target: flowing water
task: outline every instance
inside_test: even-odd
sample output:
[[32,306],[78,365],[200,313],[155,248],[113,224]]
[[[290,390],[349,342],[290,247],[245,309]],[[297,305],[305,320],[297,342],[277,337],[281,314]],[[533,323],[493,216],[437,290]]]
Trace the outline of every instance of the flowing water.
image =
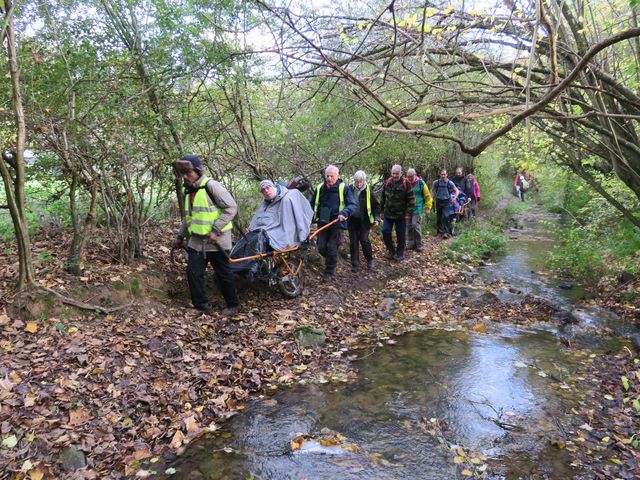
[[573,285],[559,278],[544,274],[545,264],[548,259],[549,253],[557,242],[554,232],[561,226],[561,217],[553,214],[540,213],[525,215],[519,218],[517,227],[513,227],[508,231],[509,241],[506,251],[503,255],[497,256],[492,264],[480,270],[481,277],[487,281],[503,281],[507,287],[500,297],[502,301],[520,300],[509,293],[509,289],[538,296],[562,306],[570,306],[578,300],[590,297],[590,292],[578,285]]
[[[573,470],[567,451],[550,446],[570,429],[567,413],[578,400],[579,392],[556,387],[573,371],[576,361],[571,350],[560,348],[554,332],[524,329],[505,325],[490,334],[439,330],[422,331],[399,338],[396,344],[364,356],[354,364],[360,375],[352,384],[296,386],[265,399],[252,401],[243,413],[223,425],[219,431],[196,442],[171,466],[174,479],[440,479],[465,478],[452,460],[455,455],[475,474],[485,471],[481,478],[530,479],[590,478],[587,473]],[[538,273],[553,242],[549,225],[558,219],[550,217],[527,223],[515,233],[506,253],[480,274],[483,281],[506,280],[504,301],[517,301],[524,292],[540,296],[569,307],[587,292],[579,288],[558,289],[558,283]]]
[[[227,423],[215,436],[199,441],[174,467],[178,472],[171,478],[198,479],[334,479],[449,479],[457,477],[451,451],[426,431],[435,419],[448,425],[449,437],[469,450],[488,457],[495,478],[528,478],[532,474],[548,475],[552,478],[569,478],[573,475],[564,451],[556,449],[549,453],[541,437],[550,440],[561,437],[564,414],[573,403],[573,396],[561,397],[550,386],[550,377],[561,378],[571,372],[572,358],[557,348],[557,342],[550,333],[527,331],[506,327],[500,333],[490,336],[451,331],[431,330],[405,336],[393,347],[384,349],[357,363],[360,373],[358,381],[352,384],[297,387],[289,389],[264,402],[256,402],[243,414]],[[290,450],[290,440],[300,433],[318,435],[325,429],[345,436],[344,444],[356,444],[356,451],[311,442],[296,452]]]

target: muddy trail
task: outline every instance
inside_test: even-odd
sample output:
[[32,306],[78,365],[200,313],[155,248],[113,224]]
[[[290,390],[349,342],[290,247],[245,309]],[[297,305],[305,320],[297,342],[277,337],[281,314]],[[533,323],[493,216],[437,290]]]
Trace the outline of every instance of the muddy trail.
[[[276,289],[253,283],[240,285],[241,309],[237,316],[199,315],[190,309],[183,270],[169,262],[169,250],[159,242],[150,246],[148,257],[134,266],[115,265],[101,247],[92,248],[91,268],[81,278],[64,274],[62,254],[37,265],[43,285],[60,293],[32,292],[16,298],[5,296],[1,305],[0,426],[3,447],[0,451],[0,478],[113,478],[182,475],[201,471],[198,462],[179,463],[201,447],[193,439],[219,439],[231,416],[251,423],[255,401],[268,408],[312,411],[311,417],[319,415],[317,406],[298,406],[298,401],[333,405],[334,412],[344,412],[351,395],[371,396],[378,388],[368,391],[357,382],[370,363],[389,366],[370,374],[379,378],[404,372],[427,354],[420,346],[435,341],[424,330],[460,332],[442,335],[440,348],[453,363],[438,366],[436,384],[450,384],[446,374],[458,363],[457,349],[481,348],[509,335],[524,339],[528,333],[500,333],[503,322],[526,329],[539,324],[556,330],[564,312],[543,298],[531,295],[516,302],[502,301],[491,285],[476,285],[477,271],[445,262],[439,239],[428,238],[424,253],[410,252],[402,263],[383,260],[381,243],[376,233],[374,243],[376,263],[373,271],[351,272],[347,261],[341,262],[333,283],[320,283],[320,257],[309,256],[304,296],[286,301]],[[461,437],[446,409],[407,413],[409,402],[384,421],[401,424],[416,446],[428,435],[432,444],[446,445],[446,452],[430,458],[435,470],[445,467],[450,476],[504,474],[504,462],[491,469],[491,461],[501,456],[515,463],[511,450],[484,451],[473,435]],[[568,349],[567,358],[577,359],[574,372],[559,375],[533,361],[513,368],[544,380],[547,370],[555,385],[534,385],[545,392],[535,397],[544,403],[550,388],[582,392],[572,397],[574,416],[560,425],[582,424],[593,409],[584,399],[599,401],[596,391],[618,400],[617,385],[601,386],[611,379],[602,374],[592,355],[554,333],[543,338],[553,350]],[[382,477],[387,463],[411,463],[379,452],[363,432],[350,432],[342,422],[312,422],[314,429],[275,428],[280,440],[270,445],[287,457],[316,443],[323,457],[327,446],[340,448],[359,458],[334,457]],[[559,449],[563,459],[585,465],[585,472],[634,472],[629,457],[635,420],[612,429],[607,421],[600,427],[610,432],[603,456],[594,457],[590,438],[576,442],[570,435],[588,430],[539,429],[540,448],[528,448],[527,440],[513,444],[542,454],[549,448]],[[483,422],[497,426],[492,409],[480,397],[472,398]],[[16,268],[7,252],[0,257],[4,267],[0,282],[8,287]],[[296,400],[273,396],[291,384],[313,384],[315,390],[284,389],[299,393]],[[401,379],[388,387],[410,398],[417,394]],[[364,393],[335,393],[329,386],[352,385]],[[412,352],[404,361],[378,357],[379,353]],[[172,225],[159,226],[152,238],[171,238]],[[619,368],[634,368],[633,356],[616,360]],[[527,426],[536,422],[517,410],[511,412]],[[246,464],[233,463],[236,472],[255,474]],[[57,238],[55,251],[66,252],[67,238]],[[52,251],[51,239],[43,239],[35,248]],[[71,307],[63,298],[80,299],[82,308]],[[94,303],[112,313],[98,314],[88,307]],[[233,446],[221,445],[203,450],[235,451]],[[261,478],[287,478],[267,469]],[[204,478],[224,478],[219,467]],[[535,463],[536,455],[521,458],[523,465]],[[277,463],[274,472],[286,471],[288,463]],[[483,379],[490,367],[471,376]],[[436,401],[435,397],[418,396],[421,402]],[[593,381],[581,384],[588,369]],[[510,442],[499,435],[492,437],[505,445]],[[402,430],[391,429],[392,436],[404,435]],[[389,478],[420,478],[409,474]],[[607,449],[623,451],[608,456]],[[378,429],[372,424],[370,440]]]

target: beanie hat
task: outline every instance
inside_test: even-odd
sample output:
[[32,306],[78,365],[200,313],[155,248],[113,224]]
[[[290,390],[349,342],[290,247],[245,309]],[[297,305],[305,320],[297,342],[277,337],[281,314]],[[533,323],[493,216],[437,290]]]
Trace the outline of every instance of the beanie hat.
[[189,154],[191,155],[186,155],[181,158],[182,161],[187,161],[191,163],[194,169],[198,170],[202,170],[203,169],[201,161],[197,155],[193,155]]
[[262,190],[267,187],[270,187],[275,188],[275,186],[274,184],[271,180],[267,179],[266,179],[261,181],[259,186],[260,190]]

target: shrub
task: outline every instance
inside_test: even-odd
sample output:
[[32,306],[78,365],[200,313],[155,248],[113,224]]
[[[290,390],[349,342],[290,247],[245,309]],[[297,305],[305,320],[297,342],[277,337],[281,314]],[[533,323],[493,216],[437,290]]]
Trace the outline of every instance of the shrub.
[[[573,179],[569,179],[565,191],[570,189],[571,193],[559,209],[570,218],[570,222],[565,228],[561,236],[562,243],[551,252],[549,263],[551,269],[565,275],[580,279],[587,286],[595,286],[603,276],[613,275],[625,270],[633,274],[640,274],[640,230],[625,218],[621,216],[620,212],[599,196],[589,187]],[[626,186],[616,178],[610,176],[598,175],[598,181],[619,200],[631,210],[638,210],[637,200]],[[558,203],[550,202],[547,207],[557,207]]]
[[507,244],[507,240],[502,226],[494,224],[491,222],[476,222],[467,228],[453,241],[449,243],[446,247],[447,256],[452,260],[456,261],[463,260],[477,263],[484,259],[489,258],[492,254],[503,252]]

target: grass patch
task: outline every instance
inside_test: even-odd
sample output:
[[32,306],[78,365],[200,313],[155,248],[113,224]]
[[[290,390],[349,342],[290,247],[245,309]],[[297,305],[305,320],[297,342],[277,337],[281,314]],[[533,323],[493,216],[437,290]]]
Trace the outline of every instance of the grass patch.
[[506,217],[505,221],[508,221],[510,217],[521,214],[526,211],[529,207],[529,203],[515,200],[517,201],[510,201],[506,206],[501,212]]
[[610,223],[605,235],[602,230],[594,230],[591,224],[583,226],[574,225],[567,228],[561,237],[563,243],[552,250],[548,263],[550,268],[561,275],[580,279],[586,286],[595,286],[603,276],[616,275],[624,271],[634,275],[640,275],[640,230],[629,222],[623,220],[616,223]]
[[477,263],[488,258],[497,253],[503,252],[507,244],[504,228],[501,224],[496,224],[490,221],[485,221],[481,222],[475,222],[470,225],[451,242],[445,247],[447,256],[450,260]]
[[[625,218],[612,206],[579,179],[571,177],[563,178],[558,175],[559,179],[550,178],[544,185],[540,195],[545,201],[546,209],[563,214],[568,221],[563,226],[560,236],[561,243],[550,253],[548,265],[552,270],[560,275],[578,279],[587,287],[596,287],[603,277],[613,277],[625,271],[633,275],[640,275],[640,229]],[[637,211],[640,206],[636,197],[616,176],[594,173],[600,183],[619,201],[632,211]]]

